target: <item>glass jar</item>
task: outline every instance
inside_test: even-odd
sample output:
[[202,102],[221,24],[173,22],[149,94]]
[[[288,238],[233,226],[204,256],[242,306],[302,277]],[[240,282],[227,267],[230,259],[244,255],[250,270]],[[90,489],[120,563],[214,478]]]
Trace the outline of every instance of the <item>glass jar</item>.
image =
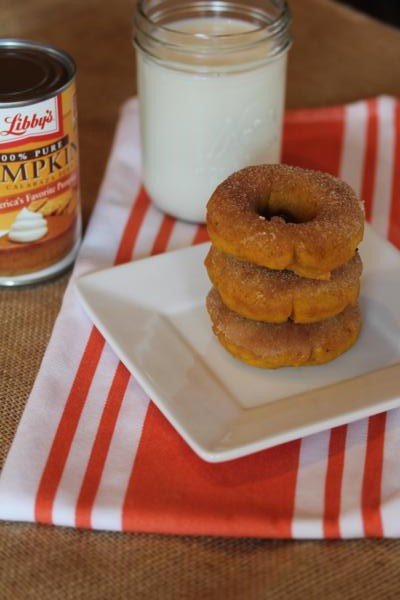
[[290,14],[285,0],[203,1],[139,0],[136,11],[134,40],[137,51],[138,81],[144,185],[155,205],[172,216],[194,222],[204,222],[207,202],[215,187],[234,171],[253,164],[280,162],[281,136],[286,74],[286,56],[291,43],[289,31]]

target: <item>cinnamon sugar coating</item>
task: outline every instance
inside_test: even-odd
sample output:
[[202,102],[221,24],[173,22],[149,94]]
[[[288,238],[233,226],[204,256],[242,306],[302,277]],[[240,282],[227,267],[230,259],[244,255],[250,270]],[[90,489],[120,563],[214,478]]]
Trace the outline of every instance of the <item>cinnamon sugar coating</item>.
[[323,364],[336,358],[350,348],[357,340],[361,327],[361,318],[358,306],[349,307],[340,314],[330,319],[315,323],[307,324],[295,324],[290,321],[280,324],[273,324],[245,319],[225,306],[217,290],[213,287],[207,298],[207,309],[211,318],[214,333],[227,351],[240,360],[251,365],[264,368],[276,368],[288,366],[302,366]]
[[358,299],[362,266],[358,251],[349,262],[332,272],[331,280],[319,280],[300,277],[291,271],[276,271],[237,259],[224,253],[212,245],[206,259],[205,264],[211,281],[218,290],[223,301],[230,309],[249,319],[275,323],[281,323],[290,319],[297,323],[311,323],[330,318],[340,313],[348,306],[355,305]]
[[[233,174],[218,186],[208,202],[207,211],[207,227],[211,240],[220,250],[237,258],[274,270],[290,270],[303,277],[329,280],[331,272],[351,260],[363,236],[364,221],[363,206],[349,185],[328,174],[285,165],[262,165],[246,168]],[[291,223],[286,221],[280,214],[289,215]]]

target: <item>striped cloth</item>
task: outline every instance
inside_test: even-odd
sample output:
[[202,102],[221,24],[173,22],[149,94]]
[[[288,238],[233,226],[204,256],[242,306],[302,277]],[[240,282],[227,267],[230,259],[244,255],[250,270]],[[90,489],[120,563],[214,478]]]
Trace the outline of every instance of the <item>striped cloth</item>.
[[[156,409],[83,312],[70,283],[35,384],[0,479],[0,518],[88,528],[133,531],[287,538],[394,536],[400,535],[400,410],[395,410],[296,441],[241,459],[221,464],[207,464],[197,457]],[[339,107],[293,111],[286,114],[283,162],[332,172],[349,182],[366,202],[366,215],[378,232],[400,247],[400,102],[387,96]],[[140,184],[137,101],[131,99],[124,107],[101,192],[72,279],[89,271],[200,242],[206,239],[204,228],[174,221],[154,209]]]

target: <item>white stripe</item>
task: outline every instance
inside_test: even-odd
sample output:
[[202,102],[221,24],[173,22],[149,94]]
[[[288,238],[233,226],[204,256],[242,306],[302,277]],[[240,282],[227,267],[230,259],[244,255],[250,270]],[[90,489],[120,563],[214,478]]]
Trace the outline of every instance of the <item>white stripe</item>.
[[[122,509],[127,487],[136,456],[149,402],[148,398],[132,376],[129,382],[127,391],[118,417],[92,513],[92,528],[118,530],[122,529]],[[134,251],[134,258],[136,259],[148,256],[151,252],[155,240],[163,221],[164,215],[154,207],[150,206],[138,235]],[[179,223],[175,223],[173,229],[171,237],[177,242],[187,236],[189,226],[181,227]],[[127,448],[127,440],[131,441]]]
[[[101,481],[92,514],[92,528],[103,529],[120,530],[122,526],[122,509],[131,472],[134,465],[149,402],[148,398],[132,376],[119,415],[102,476]],[[168,250],[172,250],[190,245],[197,230],[197,227],[187,223],[175,222],[168,244]],[[162,216],[156,209],[150,209],[145,232],[138,241],[138,253],[149,253],[158,230],[156,223],[161,226]],[[127,439],[131,441],[129,450],[126,443]]]
[[[73,526],[75,522],[75,509],[84,475],[97,432],[101,417],[119,362],[107,343],[103,350],[101,358],[92,382],[79,422],[77,430],[70,450],[62,478],[59,485],[53,508],[53,520],[56,524]],[[133,250],[133,258],[147,255],[150,251],[162,222],[163,215],[150,207],[145,216]],[[131,399],[133,405],[136,399]]]
[[[122,529],[122,508],[131,472],[134,465],[149,402],[148,397],[132,376],[118,417],[92,513],[92,528],[118,530]],[[134,253],[134,258],[141,258],[150,254],[164,217],[162,213],[155,208],[151,206],[148,211],[138,237]],[[172,231],[168,247],[178,244],[189,245],[193,236],[193,226],[181,223],[175,222]],[[127,440],[131,442],[127,448]]]
[[373,195],[373,201],[371,217],[371,222],[378,233],[387,238],[389,228],[392,194],[395,142],[395,99],[388,97],[380,97],[377,104],[378,122],[377,156],[377,165]]
[[[92,513],[92,528],[118,530],[122,529],[122,509],[131,472],[133,468],[149,403],[149,399],[135,380],[131,377],[116,425]],[[135,255],[143,256],[150,253],[163,218],[162,214],[151,206],[139,235]],[[168,244],[168,250],[189,246],[198,227],[180,222],[175,222]],[[130,440],[130,444],[127,448],[127,440]]]
[[400,409],[395,409],[387,413],[385,436],[384,455],[382,481],[382,494],[381,511],[383,526],[383,536],[400,537]]
[[[156,236],[163,221],[165,215],[152,205],[151,205],[144,220],[138,236],[134,254],[136,259],[144,258],[150,255]],[[179,249],[190,245],[197,230],[197,226],[179,221],[175,221],[166,249],[168,251]]]
[[169,251],[187,247],[190,246],[197,231],[197,226],[187,223],[179,221],[176,221],[171,235],[168,243],[167,250]]
[[163,220],[164,215],[151,205],[147,212],[137,237],[137,241],[133,250],[133,259],[139,259],[150,256],[155,239]]
[[[71,339],[68,347],[62,343],[63,330],[75,328],[76,320],[69,303],[65,303],[61,318],[57,320],[51,341],[30,398],[18,428],[16,436],[4,467],[0,481],[0,517],[12,520],[34,520],[34,505],[36,492],[64,406],[67,387],[71,387],[71,380],[66,374],[76,372],[80,362],[81,355],[92,325],[88,319],[80,324],[80,335]],[[63,392],[60,399],[60,388]],[[47,365],[51,364],[51,370]]]
[[[362,537],[364,533],[361,504],[368,424],[368,420],[364,419],[348,426],[346,440],[345,458],[342,485],[340,524],[340,529],[342,537]],[[390,207],[394,135],[393,128],[393,100],[389,98],[378,99],[378,113],[379,117],[377,159],[377,168],[373,198],[373,208],[372,219],[373,223],[381,232],[386,234]],[[364,165],[368,111],[366,102],[360,102],[349,106],[346,111],[345,141],[343,150],[341,171],[340,176],[348,182],[355,190],[357,194],[361,194]]]
[[362,489],[364,470],[368,424],[368,418],[347,425],[347,428],[341,496],[339,527],[340,526],[341,537],[362,537],[364,533],[361,507]]
[[149,403],[147,396],[131,376],[118,418],[102,476],[100,485],[92,513],[92,528],[103,529],[122,530],[122,509],[129,480],[135,460]]
[[[74,437],[53,505],[53,521],[57,524],[74,526],[75,522],[75,507],[90,454],[95,438],[100,420],[118,363],[117,359],[109,347],[105,345],[80,417],[76,433]],[[108,196],[108,208],[103,214],[100,208],[97,213],[99,220],[96,228],[88,238],[83,255],[89,257],[92,250],[96,259],[101,256],[98,240],[109,239],[115,225],[119,223],[119,235],[115,236],[113,246],[116,253],[120,243],[122,232],[132,208],[132,202],[126,203],[127,196],[125,191],[119,203],[116,196],[112,202]],[[82,319],[88,319],[74,297],[67,303],[82,315]],[[90,264],[90,259],[81,258],[80,267]],[[136,197],[139,190],[139,184],[136,184]],[[71,294],[75,294],[70,286]]]
[[85,403],[83,408],[76,433],[74,437],[62,477],[58,488],[53,507],[53,522],[57,524],[75,526],[75,508],[86,469],[101,417],[110,389],[118,362],[116,357],[109,347],[105,345]]
[[344,135],[340,168],[339,173],[339,177],[345,181],[353,188],[357,195],[361,195],[362,186],[366,133],[368,113],[367,108],[367,102],[361,101],[349,105],[345,107],[345,112]]
[[325,485],[330,435],[330,430],[304,438],[301,442],[301,446],[296,487],[294,517],[292,527],[292,537],[297,538],[323,538],[323,522],[325,494]]
[[[302,440],[300,459],[296,489],[295,511],[293,525],[293,536],[299,538],[323,537],[323,522],[325,494],[325,485],[330,435],[330,430],[321,434]],[[368,115],[366,102],[362,101],[345,106],[344,131],[339,176],[352,186],[356,193],[360,194],[362,186],[367,120]]]
[[[83,271],[82,267],[84,262],[92,262],[91,268],[103,268],[112,264],[121,241],[125,225],[140,188],[140,153],[138,149],[137,139],[139,127],[137,112],[137,103],[130,101],[125,106],[115,134],[111,153],[100,190],[77,262],[79,272]],[[130,161],[125,160],[127,155]]]
[[[365,450],[366,420],[349,425],[347,431],[341,497],[339,526],[342,537],[358,536],[362,534],[361,501],[361,491]],[[364,100],[348,105],[345,109],[345,122],[344,139],[339,176],[352,186],[357,195],[361,196],[364,170],[364,162],[367,139],[368,105]]]

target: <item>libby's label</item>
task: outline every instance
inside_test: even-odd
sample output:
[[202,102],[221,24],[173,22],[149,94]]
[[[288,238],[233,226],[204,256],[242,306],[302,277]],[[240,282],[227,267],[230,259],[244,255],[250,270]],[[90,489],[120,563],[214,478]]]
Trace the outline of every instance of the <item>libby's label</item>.
[[22,140],[26,141],[37,138],[47,136],[53,136],[61,133],[60,124],[60,107],[58,107],[58,96],[51,98],[27,107],[19,107],[8,109],[0,109],[0,147],[3,145],[19,144]]
[[74,247],[76,232],[76,223],[79,212],[78,138],[75,86],[72,82],[64,91],[53,97],[27,106],[11,108],[0,108],[0,276],[24,273],[42,269],[58,261]]

